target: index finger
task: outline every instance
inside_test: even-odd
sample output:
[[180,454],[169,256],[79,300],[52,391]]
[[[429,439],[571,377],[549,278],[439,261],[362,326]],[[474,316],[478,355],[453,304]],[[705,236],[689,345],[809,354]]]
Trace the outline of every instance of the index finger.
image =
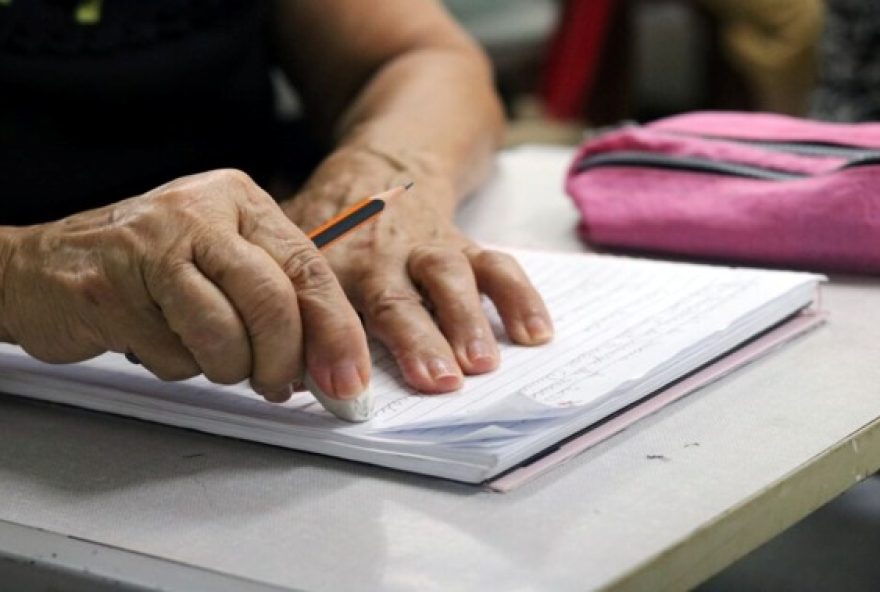
[[241,211],[240,230],[244,238],[265,250],[277,263],[292,283],[300,310],[304,339],[306,367],[317,386],[331,397],[344,400],[356,397],[368,388],[370,375],[370,358],[364,330],[358,317],[339,284],[331,267],[306,235],[286,217],[273,201],[263,212]]

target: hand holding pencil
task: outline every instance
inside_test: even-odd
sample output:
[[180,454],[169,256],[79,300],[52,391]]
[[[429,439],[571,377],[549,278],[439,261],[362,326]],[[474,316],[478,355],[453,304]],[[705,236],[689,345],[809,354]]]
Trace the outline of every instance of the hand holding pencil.
[[[494,371],[501,362],[495,331],[484,308],[486,299],[493,303],[504,325],[505,338],[522,345],[538,345],[552,339],[553,326],[542,299],[519,265],[510,255],[481,246],[463,234],[453,223],[454,199],[458,189],[441,175],[419,173],[415,187],[402,199],[391,200],[368,233],[343,240],[324,252],[348,297],[361,316],[369,334],[385,346],[400,368],[403,380],[413,389],[426,394],[452,392],[462,387],[466,376]],[[317,169],[300,194],[280,205],[287,215],[302,228],[319,227],[333,210],[360,201],[367,190],[390,179],[407,178],[375,157],[340,153],[331,157]]]
[[52,222],[18,229],[0,247],[7,263],[2,270],[0,320],[0,340],[21,345],[26,352],[46,362],[67,363],[88,359],[107,351],[126,353],[163,380],[179,380],[202,374],[214,383],[231,384],[248,380],[255,391],[271,402],[286,401],[307,371],[313,388],[333,400],[353,399],[368,389],[371,365],[364,329],[328,263],[305,234],[285,216],[277,204],[245,174],[227,169],[182,177],[139,196]]
[[[414,184],[410,183],[400,186],[360,201],[311,231],[308,236],[317,248],[325,248],[374,219],[384,209],[385,200],[394,198],[408,190]],[[369,420],[373,413],[373,399],[369,385],[361,392],[350,398],[330,397],[313,377],[310,371],[306,370],[303,383],[321,404],[327,410],[341,419],[352,422],[361,422]],[[131,362],[141,364],[140,360],[134,353],[126,352],[126,356]]]

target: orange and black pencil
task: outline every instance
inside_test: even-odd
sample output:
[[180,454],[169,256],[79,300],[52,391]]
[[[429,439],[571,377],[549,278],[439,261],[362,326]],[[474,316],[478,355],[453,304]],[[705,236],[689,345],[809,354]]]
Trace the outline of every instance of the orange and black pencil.
[[414,184],[411,182],[405,185],[396,187],[385,192],[363,199],[311,231],[308,235],[318,249],[324,248],[377,216],[385,208],[385,200],[390,199],[408,190]]

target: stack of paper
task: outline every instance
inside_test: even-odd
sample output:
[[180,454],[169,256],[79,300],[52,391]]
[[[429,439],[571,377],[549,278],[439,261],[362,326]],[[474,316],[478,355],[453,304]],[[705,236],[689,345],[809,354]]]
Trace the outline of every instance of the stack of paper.
[[481,482],[517,465],[547,447],[664,387],[786,319],[812,301],[820,275],[659,262],[608,256],[512,251],[544,296],[555,322],[556,339],[546,347],[528,348],[509,344],[491,304],[486,305],[501,344],[502,364],[494,373],[468,378],[462,391],[445,395],[418,395],[405,386],[388,353],[374,346],[373,390],[378,411],[373,421],[357,425],[344,423],[325,412],[309,393],[298,393],[286,404],[265,403],[244,385],[222,387],[198,378],[179,383],[163,383],[119,355],[108,354],[77,365],[50,366],[31,359],[14,346],[0,346],[0,391],[359,461],[470,482]]

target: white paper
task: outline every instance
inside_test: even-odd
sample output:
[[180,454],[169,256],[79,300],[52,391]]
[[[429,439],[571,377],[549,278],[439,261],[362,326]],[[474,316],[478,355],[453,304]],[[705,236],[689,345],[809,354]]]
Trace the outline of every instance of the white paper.
[[481,423],[543,418],[567,414],[571,408],[592,405],[631,380],[637,380],[741,319],[760,306],[791,291],[795,286],[816,282],[816,277],[805,274],[664,263],[588,255],[553,255],[531,252],[516,252],[517,257],[543,295],[554,321],[557,335],[551,344],[536,348],[514,346],[503,337],[497,315],[487,306],[501,344],[502,365],[497,372],[468,378],[463,389],[455,394],[420,396],[402,386],[391,357],[379,353],[374,369],[374,389],[377,413],[371,424],[375,430],[398,430],[457,424],[476,416]]
[[[217,386],[200,377],[179,383],[162,383],[118,354],[108,354],[78,365],[50,366],[30,359],[13,346],[0,346],[0,388],[7,382],[26,395],[221,433],[256,434],[271,428],[273,443],[285,432],[317,438],[314,449],[321,451],[327,442],[394,443],[407,446],[445,446],[495,449],[592,407],[615,411],[614,396],[634,386],[656,389],[728,349],[730,338],[743,339],[766,327],[749,325],[749,319],[800,287],[813,285],[820,278],[808,274],[664,263],[616,257],[512,251],[544,297],[555,323],[556,335],[552,344],[534,348],[512,345],[505,337],[498,317],[489,301],[485,305],[500,343],[502,363],[496,372],[467,378],[461,392],[442,395],[419,395],[404,385],[393,359],[379,346],[373,343],[374,367],[371,385],[375,398],[376,416],[364,425],[348,425],[327,413],[309,393],[296,393],[290,401],[281,405],[267,403],[243,385]],[[783,302],[781,310],[768,316],[778,320],[804,303]]]

